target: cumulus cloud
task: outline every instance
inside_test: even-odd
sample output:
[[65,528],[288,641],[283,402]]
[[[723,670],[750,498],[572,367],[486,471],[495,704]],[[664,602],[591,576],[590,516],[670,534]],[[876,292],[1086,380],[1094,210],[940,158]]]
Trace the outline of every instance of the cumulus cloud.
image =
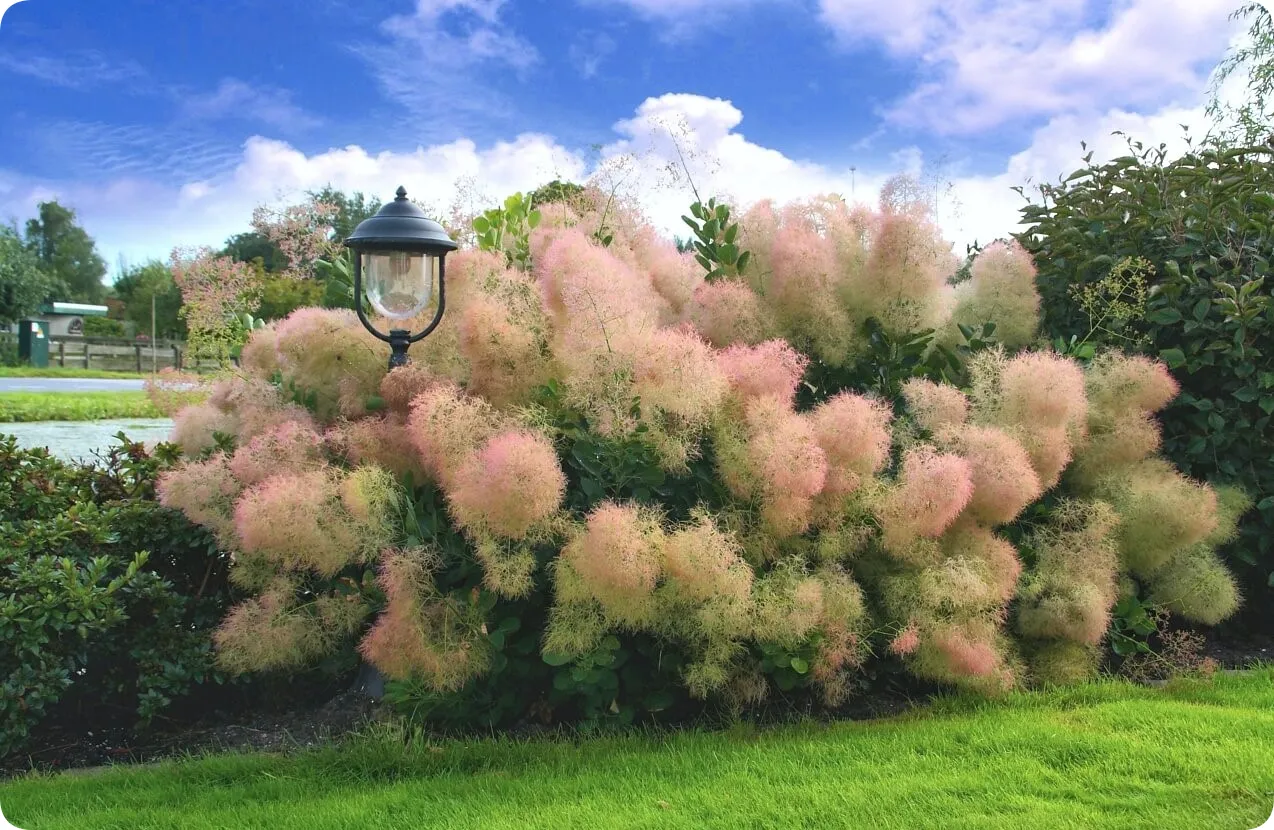
[[[258,136],[247,141],[234,168],[219,176],[171,185],[131,174],[102,185],[36,182],[0,172],[0,216],[28,216],[40,199],[56,198],[76,207],[110,262],[119,254],[131,261],[163,256],[174,245],[216,244],[244,229],[255,205],[299,199],[304,191],[331,186],[387,197],[401,184],[442,214],[462,190],[480,208],[513,191],[525,191],[554,178],[581,180],[590,175],[640,201],[654,223],[670,236],[684,231],[679,218],[692,198],[690,182],[705,196],[718,193],[744,205],[766,197],[782,201],[831,192],[871,204],[888,176],[901,171],[924,172],[925,159],[917,149],[902,150],[876,170],[819,164],[791,157],[746,138],[743,113],[729,101],[688,94],[667,94],[645,100],[630,117],[613,125],[617,136],[592,159],[544,134],[526,134],[482,147],[467,139],[400,152],[371,152],[356,145],[308,155],[283,141]],[[1010,157],[1002,170],[983,174],[946,170],[937,202],[943,227],[962,254],[964,242],[990,240],[1015,231],[1022,200],[1010,187],[1054,180],[1079,166],[1083,140],[1099,159],[1126,153],[1124,141],[1110,133],[1120,129],[1148,144],[1169,143],[1173,152],[1184,148],[1180,124],[1190,124],[1198,136],[1207,124],[1201,107],[1169,107],[1148,116],[1120,110],[1058,116],[1037,130],[1026,148]]]

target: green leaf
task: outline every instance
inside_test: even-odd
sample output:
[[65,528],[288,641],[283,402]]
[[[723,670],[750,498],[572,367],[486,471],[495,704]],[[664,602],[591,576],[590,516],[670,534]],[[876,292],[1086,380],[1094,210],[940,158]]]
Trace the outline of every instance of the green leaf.
[[563,666],[575,659],[570,655],[552,652],[545,652],[542,656],[543,662],[551,666]]
[[1176,308],[1170,307],[1156,309],[1156,310],[1146,315],[1146,319],[1151,322],[1163,325],[1169,325],[1180,322],[1183,319],[1181,313]]
[[799,674],[803,675],[807,673],[809,669],[809,664],[805,659],[798,657],[793,657],[790,664],[792,669]]
[[1178,368],[1182,366],[1186,363],[1186,357],[1182,350],[1175,348],[1171,348],[1159,351],[1159,357],[1171,368]]
[[485,234],[489,231],[491,226],[489,221],[484,216],[479,216],[473,219],[472,224],[474,231],[481,235],[481,234]]
[[527,222],[530,229],[535,229],[540,224],[542,217],[540,210],[532,210],[527,217]]
[[724,235],[724,242],[728,244],[733,244],[737,235],[740,226],[736,223],[727,228]]
[[745,269],[750,257],[750,251],[743,251],[740,255],[736,264],[737,271],[741,273]]
[[1258,406],[1268,415],[1274,414],[1274,396],[1265,396],[1260,399]]

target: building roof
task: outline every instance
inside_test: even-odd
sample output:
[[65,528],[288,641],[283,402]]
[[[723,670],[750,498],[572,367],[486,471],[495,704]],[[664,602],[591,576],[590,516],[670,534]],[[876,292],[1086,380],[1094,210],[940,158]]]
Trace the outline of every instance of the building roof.
[[44,314],[52,314],[72,316],[106,316],[108,312],[107,306],[75,303],[54,302],[44,304],[39,311]]

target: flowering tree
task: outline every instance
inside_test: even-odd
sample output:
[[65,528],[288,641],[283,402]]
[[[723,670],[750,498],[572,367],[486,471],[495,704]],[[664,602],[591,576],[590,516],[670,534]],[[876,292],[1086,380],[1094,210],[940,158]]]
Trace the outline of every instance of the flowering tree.
[[294,279],[312,278],[317,262],[331,257],[340,248],[340,241],[333,239],[333,221],[337,213],[337,205],[312,197],[299,204],[278,208],[262,205],[253,210],[252,229],[274,243],[283,254],[288,264],[282,275]]
[[181,311],[187,322],[189,346],[194,356],[213,359],[224,365],[229,361],[233,348],[242,341],[245,329],[242,317],[255,307],[260,288],[261,276],[251,265],[216,255],[209,247],[195,249],[174,249],[170,257],[170,266],[174,280],[181,292],[183,305]]
[[[163,500],[214,531],[236,555],[235,580],[255,594],[227,618],[217,639],[226,665],[241,670],[289,667],[353,643],[384,673],[444,693],[513,677],[510,638],[523,629],[554,671],[546,690],[519,679],[522,707],[588,686],[605,712],[663,705],[635,696],[644,674],[617,672],[616,660],[654,653],[647,675],[670,670],[691,695],[755,702],[771,688],[818,687],[830,702],[844,697],[871,654],[891,652],[917,676],[994,693],[1030,682],[1069,681],[1094,670],[1116,599],[1136,588],[1185,619],[1212,624],[1234,611],[1239,596],[1212,548],[1232,532],[1242,499],[1185,478],[1155,455],[1160,435],[1153,416],[1177,391],[1161,364],[1112,352],[1087,367],[1047,351],[1032,351],[1039,305],[1031,259],[1013,243],[989,247],[957,288],[945,281],[958,265],[926,210],[898,196],[873,212],[824,197],[781,207],[762,202],[743,214],[729,244],[750,252],[746,266],[706,281],[702,264],[660,237],[633,209],[587,188],[527,227],[526,252],[463,250],[448,261],[448,323],[414,349],[415,364],[386,374],[387,347],[364,332],[352,313],[306,309],[252,335],[242,355],[242,374],[223,381],[208,401],[178,414],[175,436],[190,458],[162,481]],[[880,338],[923,343],[904,383],[854,385],[854,378],[877,377]],[[951,384],[941,348],[960,360],[963,389]],[[966,333],[999,331],[998,341],[971,350]]]

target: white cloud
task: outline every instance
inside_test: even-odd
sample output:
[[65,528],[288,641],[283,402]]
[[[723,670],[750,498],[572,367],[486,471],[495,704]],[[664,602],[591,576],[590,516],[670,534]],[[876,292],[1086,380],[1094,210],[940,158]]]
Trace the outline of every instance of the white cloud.
[[[460,186],[493,202],[511,192],[529,189],[557,177],[578,181],[593,172],[639,200],[656,226],[670,236],[682,232],[680,218],[692,198],[682,164],[704,197],[717,193],[744,205],[766,197],[784,201],[830,192],[872,204],[887,177],[902,170],[932,176],[919,149],[904,148],[876,170],[826,165],[788,157],[779,150],[750,141],[742,131],[743,113],[729,101],[688,94],[668,94],[644,100],[632,117],[615,123],[616,140],[602,148],[595,161],[543,134],[530,134],[482,147],[467,139],[401,152],[372,153],[356,145],[308,155],[282,141],[258,137],[248,140],[233,171],[214,178],[166,186],[134,176],[122,177],[105,186],[55,185],[0,174],[0,217],[31,215],[37,201],[55,197],[75,207],[110,263],[121,254],[131,261],[164,256],[173,246],[214,245],[245,229],[254,206],[291,199],[328,184],[386,198],[402,183],[413,196],[445,212]],[[1167,142],[1175,153],[1182,148],[1180,123],[1188,124],[1198,136],[1207,126],[1202,107],[1167,107],[1149,116],[1116,109],[1058,116],[1036,131],[1028,147],[1008,158],[1002,170],[986,175],[965,174],[956,166],[936,171],[949,185],[938,200],[943,229],[961,253],[965,242],[990,240],[1015,231],[1022,199],[1009,188],[1059,178],[1079,166],[1083,140],[1100,160],[1127,152],[1123,140],[1109,133],[1122,129],[1149,145]]]
[[954,0],[819,0],[821,18],[848,47],[879,43],[896,57],[920,63],[921,82],[887,112],[893,122],[950,133],[972,134],[1011,122],[1027,122],[1082,110],[1117,108],[1158,108],[1196,95],[1235,30],[1227,18],[1234,5],[1233,0]]
[[389,98],[404,106],[413,123],[407,125],[413,134],[431,140],[448,139],[477,129],[512,111],[515,104],[484,79],[484,73],[495,67],[525,73],[541,59],[535,47],[506,26],[499,15],[507,0],[417,0],[414,14],[395,15],[386,19],[380,27],[389,42],[358,46],[354,50],[364,58]]
[[182,113],[186,118],[201,119],[220,119],[230,117],[256,121],[283,131],[290,132],[317,127],[323,122],[295,104],[288,91],[270,87],[256,87],[234,78],[224,78],[215,90],[202,94],[182,93],[178,96]]
[[66,52],[60,56],[29,54],[20,55],[0,52],[0,69],[35,79],[46,84],[76,90],[85,90],[128,83],[130,88],[139,87],[145,88],[146,72],[135,61],[113,62],[97,50]]

